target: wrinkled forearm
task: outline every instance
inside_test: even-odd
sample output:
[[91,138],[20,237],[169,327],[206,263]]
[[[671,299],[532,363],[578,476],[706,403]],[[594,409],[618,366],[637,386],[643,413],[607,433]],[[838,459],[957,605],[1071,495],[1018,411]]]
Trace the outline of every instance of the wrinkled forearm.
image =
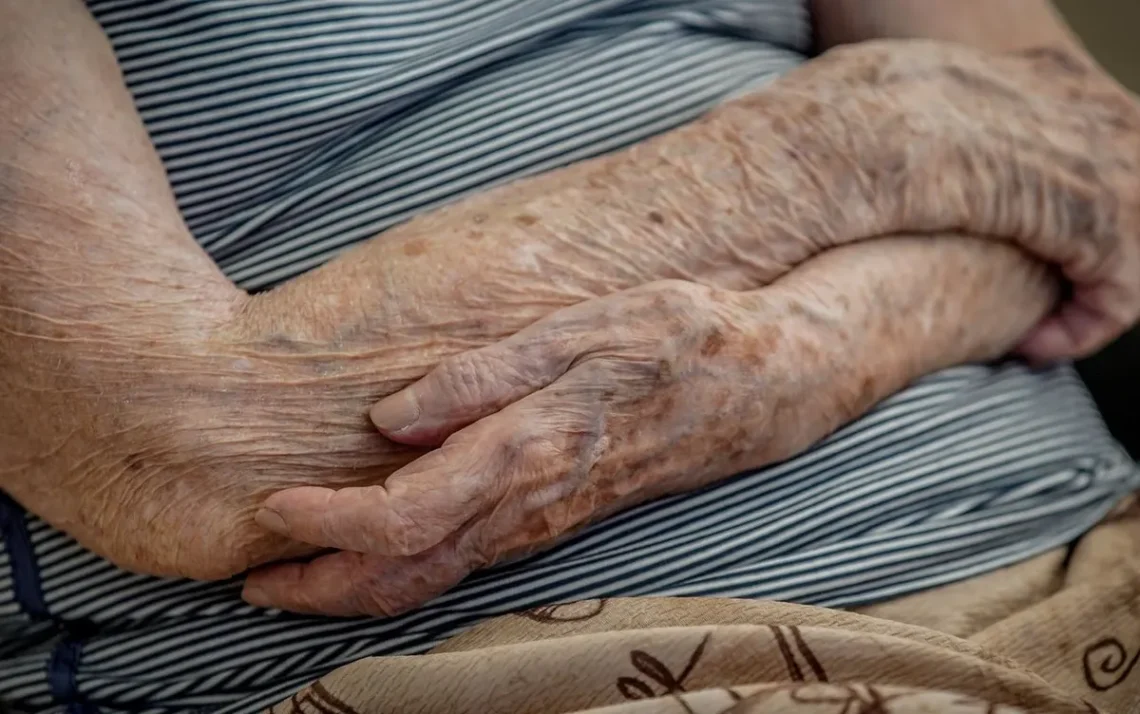
[[34,3],[0,0],[0,243],[5,305],[57,319],[85,320],[128,328],[144,306],[167,311],[168,318],[195,305],[210,304],[203,296],[234,298],[238,293],[194,241],[181,220],[158,157],[135,110],[105,36],[80,2],[57,0]]
[[[884,235],[953,232],[1010,240],[1048,258],[1092,266],[1126,231],[1130,214],[1118,207],[1130,179],[1098,130],[1077,121],[1043,89],[1058,76],[1086,71],[1055,54],[1004,60],[1000,67],[985,54],[939,43],[877,43],[811,61],[762,90],[725,104],[697,121],[627,149],[488,191],[403,225],[258,300],[251,311],[260,326],[303,342],[344,341],[359,335],[416,329],[430,321],[456,339],[505,336],[556,308],[654,280],[681,279],[738,291],[764,286],[824,250]],[[272,317],[270,305],[286,306],[295,324]],[[1114,108],[1117,102],[1106,94],[1091,113]],[[1050,126],[1060,127],[1055,143]]]
[[839,248],[812,259],[773,285],[748,294],[763,326],[781,337],[772,348],[764,369],[772,385],[762,396],[773,404],[769,445],[739,467],[752,468],[795,456],[922,376],[954,365],[993,360],[1008,352],[1031,326],[1050,310],[1060,285],[1051,270],[1013,247],[961,236],[900,236]]
[[[299,342],[349,342],[361,335],[384,336],[410,330],[429,332],[457,342],[503,338],[555,309],[655,280],[680,279],[731,289],[747,289],[766,284],[831,243],[841,229],[856,235],[872,230],[859,224],[861,198],[831,193],[795,160],[786,135],[769,131],[772,122],[780,123],[780,98],[764,99],[763,94],[730,104],[700,120],[619,152],[498,187],[397,227],[316,270],[256,299],[249,312],[259,331],[287,334]],[[840,227],[831,208],[849,198],[851,218]]]
[[562,309],[504,341],[446,360],[410,388],[377,404],[371,416],[382,433],[405,444],[443,445],[390,477],[382,488],[290,490],[270,496],[257,520],[270,530],[318,546],[343,550],[304,564],[284,564],[251,574],[243,594],[249,603],[307,612],[395,615],[437,596],[477,568],[551,547],[585,524],[654,498],[687,491],[794,456],[922,373],[954,362],[998,355],[1048,307],[1054,290],[1045,270],[1012,248],[954,236],[888,238],[815,257],[775,285],[746,292],[711,288],[680,280],[657,281]]
[[[882,233],[893,225],[875,197],[901,198],[870,183],[857,139],[876,136],[878,123],[847,123],[844,108],[820,104],[825,95],[795,82],[729,104],[704,119],[621,152],[487,192],[399,227],[268,294],[249,299],[224,279],[183,227],[160,167],[100,32],[79,4],[44,5],[0,0],[7,22],[0,23],[0,378],[1,426],[2,486],[36,513],[124,567],[168,575],[224,578],[255,564],[296,554],[299,547],[258,528],[251,515],[271,492],[297,485],[345,486],[379,482],[416,455],[379,437],[366,419],[371,402],[422,376],[443,357],[494,342],[562,307],[658,279],[679,278],[733,290],[757,289],[831,245]],[[873,372],[885,375],[872,397],[904,385],[908,369],[927,369],[942,344],[925,335]],[[880,123],[893,111],[890,103],[878,107]],[[937,265],[941,248],[922,254]]]
[[202,336],[239,308],[244,295],[228,282],[192,239],[181,220],[160,163],[125,88],[106,38],[80,2],[0,0],[0,451],[6,454],[0,485],[26,501],[33,491],[57,491],[62,484],[42,477],[42,470],[69,464],[65,477],[82,483],[93,469],[110,468],[127,454],[114,454],[105,436],[161,427],[129,411],[133,400],[154,397],[203,368]]

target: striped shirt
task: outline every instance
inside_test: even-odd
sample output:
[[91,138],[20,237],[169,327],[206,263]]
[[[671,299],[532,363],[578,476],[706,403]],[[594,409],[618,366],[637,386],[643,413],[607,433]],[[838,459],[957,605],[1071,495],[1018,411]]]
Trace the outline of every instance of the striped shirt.
[[[1140,481],[1140,472],[1108,435],[1083,386],[1068,367],[1037,371],[1008,365],[959,367],[922,380],[798,458],[696,492],[645,505],[599,524],[549,552],[477,574],[419,611],[394,619],[335,620],[259,610],[241,603],[240,584],[166,580],[124,573],[0,496],[0,700],[36,711],[253,712],[334,668],[368,655],[421,652],[472,623],[499,614],[571,599],[643,595],[719,595],[850,606],[940,585],[1032,556],[1078,537]],[[807,58],[810,22],[802,0],[90,0],[91,9],[107,32],[192,232],[225,272],[247,289],[263,289],[327,261],[338,252],[418,213],[478,190],[627,145],[691,120],[731,96],[752,90]]]

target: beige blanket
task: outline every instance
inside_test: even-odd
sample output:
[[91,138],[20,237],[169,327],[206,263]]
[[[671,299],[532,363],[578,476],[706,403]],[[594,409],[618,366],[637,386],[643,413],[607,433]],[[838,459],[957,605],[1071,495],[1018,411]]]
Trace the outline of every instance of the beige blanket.
[[802,714],[876,714],[912,712],[1003,712],[1007,711],[1140,713],[1140,504],[1132,499],[1074,546],[961,583],[852,612],[760,601],[647,598],[599,600],[552,606],[489,621],[422,656],[366,659],[335,671],[272,709],[273,713],[336,714],[559,714],[571,712],[710,714],[793,711]]

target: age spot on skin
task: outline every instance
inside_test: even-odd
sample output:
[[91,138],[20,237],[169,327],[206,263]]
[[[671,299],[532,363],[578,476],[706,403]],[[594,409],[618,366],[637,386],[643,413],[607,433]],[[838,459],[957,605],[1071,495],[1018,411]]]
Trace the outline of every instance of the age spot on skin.
[[665,220],[663,215],[656,211],[650,211],[647,217],[651,222],[659,225],[664,224]]
[[674,414],[676,406],[674,398],[670,396],[666,396],[661,402],[651,413],[651,419],[657,423],[666,422],[674,418]]
[[745,346],[742,361],[748,364],[754,365],[756,369],[762,368],[767,360],[767,356],[773,352],[783,336],[783,332],[778,326],[770,325],[758,329],[748,340],[749,344]]
[[515,221],[520,225],[528,227],[536,224],[540,221],[537,217],[527,214],[523,214],[515,217]]
[[1078,158],[1071,163],[1071,169],[1076,176],[1091,183],[1097,183],[1100,179],[1099,173],[1096,167],[1092,161],[1086,158]]
[[404,244],[402,251],[406,256],[411,257],[419,256],[426,252],[427,248],[426,242],[422,239],[414,239]]
[[713,330],[705,340],[701,348],[701,352],[702,356],[709,357],[713,356],[720,352],[726,342],[724,336],[718,331]]

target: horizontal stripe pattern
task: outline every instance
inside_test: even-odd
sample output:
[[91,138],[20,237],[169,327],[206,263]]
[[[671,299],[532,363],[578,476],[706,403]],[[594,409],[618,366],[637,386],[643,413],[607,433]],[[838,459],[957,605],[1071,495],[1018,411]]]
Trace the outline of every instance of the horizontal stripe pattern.
[[[1002,368],[962,367],[923,380],[800,457],[701,491],[643,506],[594,527],[553,551],[479,574],[421,610],[393,620],[330,620],[254,610],[239,601],[240,583],[196,583],[129,575],[92,556],[59,557],[75,548],[68,538],[33,519],[30,524],[49,610],[59,619],[99,623],[99,634],[85,641],[79,689],[110,711],[160,704],[160,710],[255,711],[329,670],[368,655],[419,653],[480,619],[549,603],[596,597],[663,595],[767,598],[848,607],[950,582],[1005,565],[1070,541],[1096,523],[1121,496],[1140,485],[1135,465],[1113,444],[1078,378],[1067,368],[1039,373],[1011,364]],[[44,686],[32,656],[17,675],[0,678],[5,691],[29,703],[44,702]]]
[[[688,0],[419,0],[415,2],[176,2],[149,4],[89,3],[111,38],[140,111],[165,164],[185,218],[201,244],[231,277],[248,289],[262,289],[318,265],[348,247],[414,215],[477,190],[623,146],[696,117],[728,95],[792,67],[806,49],[810,35],[803,8],[797,2],[692,2]],[[781,44],[759,41],[759,37],[780,37]]]
[[[365,656],[419,652],[486,617],[567,600],[644,595],[771,598],[842,607],[871,602],[969,577],[1066,543],[1095,524],[1122,495],[1140,486],[1137,468],[1110,438],[1081,383],[1068,367],[1039,371],[1010,365],[960,367],[923,379],[797,459],[618,515],[546,553],[475,575],[422,609],[396,619],[334,620],[258,610],[241,603],[238,582],[206,583],[151,578],[119,571],[36,518],[21,515],[50,620],[33,624],[17,603],[18,572],[7,540],[0,546],[0,698],[37,711],[81,703],[105,712],[256,712],[332,669]],[[802,0],[278,0],[92,0],[89,5],[109,36],[195,237],[229,275],[250,290],[272,286],[415,214],[478,190],[621,147],[690,120],[729,97],[753,89],[803,60],[811,40]]]

